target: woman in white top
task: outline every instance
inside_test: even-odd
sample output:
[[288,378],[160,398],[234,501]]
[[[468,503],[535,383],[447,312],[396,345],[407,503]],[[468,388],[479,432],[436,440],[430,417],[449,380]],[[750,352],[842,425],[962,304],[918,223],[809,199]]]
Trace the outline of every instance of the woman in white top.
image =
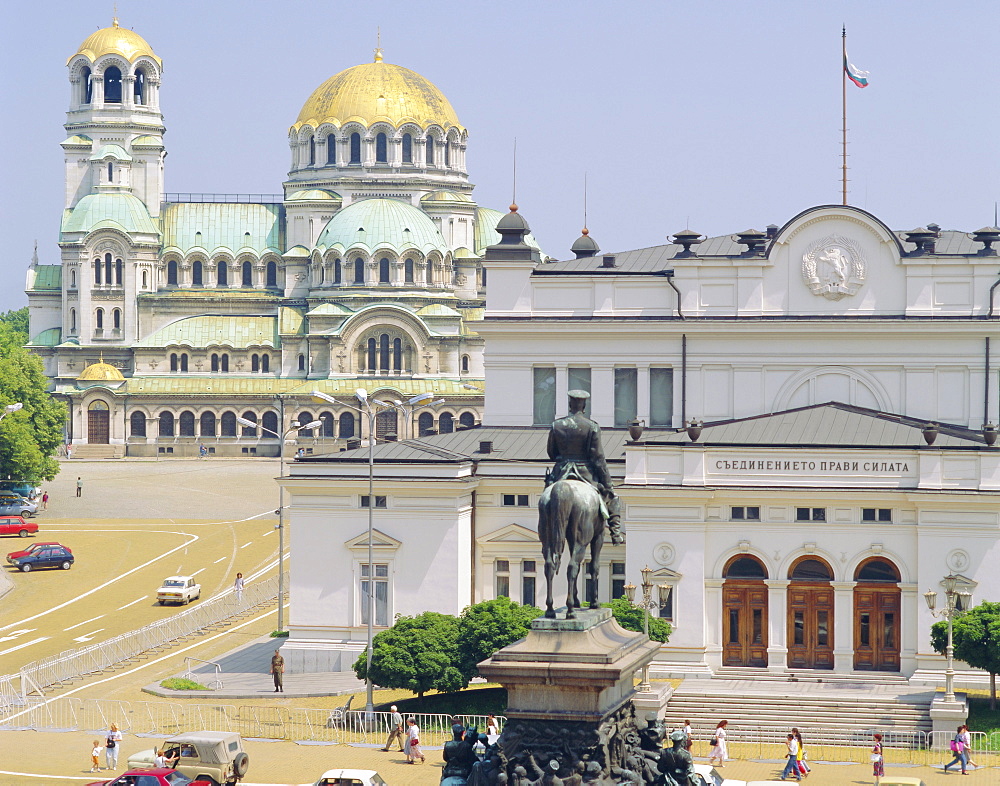
[[105,751],[107,766],[109,770],[113,770],[117,769],[118,754],[122,739],[122,735],[116,724],[112,723],[106,736]]
[[234,584],[234,590],[236,601],[238,604],[242,602],[243,591],[245,586],[244,578],[242,573],[238,571]]
[[715,743],[709,754],[709,763],[713,765],[717,759],[718,762],[717,766],[722,767],[728,758],[728,754],[726,738],[726,728],[728,724],[728,720],[722,720],[718,724],[714,734],[714,739]]
[[690,721],[685,719],[683,729],[685,736],[684,748],[690,751],[693,744],[692,729]]
[[414,764],[417,757],[423,762],[426,760],[419,747],[419,730],[414,719],[410,717],[407,721],[408,726],[407,733],[407,737],[404,751],[407,759],[407,763]]

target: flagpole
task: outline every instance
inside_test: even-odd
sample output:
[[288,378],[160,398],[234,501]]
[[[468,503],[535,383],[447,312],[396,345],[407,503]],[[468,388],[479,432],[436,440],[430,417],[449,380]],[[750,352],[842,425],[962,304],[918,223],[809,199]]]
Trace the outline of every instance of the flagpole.
[[842,76],[842,205],[847,206],[847,141],[846,100],[846,87],[847,77],[846,60],[847,56],[846,49],[846,24],[842,30],[842,62],[841,66]]

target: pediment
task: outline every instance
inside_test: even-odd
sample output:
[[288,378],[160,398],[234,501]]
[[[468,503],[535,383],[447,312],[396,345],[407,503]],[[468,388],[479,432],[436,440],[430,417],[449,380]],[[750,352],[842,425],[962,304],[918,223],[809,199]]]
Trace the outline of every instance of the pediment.
[[506,526],[481,537],[476,540],[481,544],[496,544],[500,543],[513,544],[532,544],[537,546],[540,542],[536,531],[515,523]]
[[[396,550],[402,546],[402,542],[384,533],[377,529],[373,529],[372,534],[372,542],[373,548],[381,551]],[[367,549],[368,545],[368,533],[367,529],[361,533],[345,542],[345,546],[349,549],[353,550],[360,549]]]

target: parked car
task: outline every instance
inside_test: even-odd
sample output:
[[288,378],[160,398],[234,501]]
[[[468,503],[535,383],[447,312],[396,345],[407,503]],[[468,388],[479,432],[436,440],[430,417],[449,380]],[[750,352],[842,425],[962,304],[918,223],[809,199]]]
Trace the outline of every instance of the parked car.
[[202,780],[193,780],[182,773],[172,769],[162,768],[154,768],[150,769],[138,769],[130,770],[111,780],[105,780],[93,782],[87,786],[213,786],[212,781]]
[[196,583],[193,577],[185,576],[172,576],[165,578],[157,592],[157,604],[174,603],[183,605],[200,598],[200,584]]
[[10,493],[0,493],[0,515],[17,515],[26,518],[33,516],[37,511],[37,503],[25,499],[17,495]]
[[38,527],[37,523],[26,521],[21,515],[0,515],[0,535],[17,535],[21,537],[26,537],[30,534],[37,533]]
[[175,735],[167,739],[156,749],[148,749],[128,757],[127,765],[128,769],[151,768],[157,750],[163,750],[168,758],[178,757],[173,769],[191,778],[209,780],[234,786],[246,775],[249,765],[249,759],[242,746],[242,740],[239,733],[202,731]]
[[7,556],[7,562],[13,564],[13,560],[41,550],[45,548],[56,547],[63,548],[68,552],[72,553],[71,549],[56,542],[38,542],[36,541],[23,550],[10,553]]
[[357,769],[333,769],[326,772],[315,782],[314,786],[386,786],[386,782],[382,779],[376,771]]
[[0,492],[4,492],[8,491],[30,500],[33,500],[41,494],[41,487],[32,484],[24,481],[0,481]]
[[75,561],[73,554],[63,546],[47,547],[17,558],[10,560],[10,564],[25,573],[37,569],[49,567],[69,570]]

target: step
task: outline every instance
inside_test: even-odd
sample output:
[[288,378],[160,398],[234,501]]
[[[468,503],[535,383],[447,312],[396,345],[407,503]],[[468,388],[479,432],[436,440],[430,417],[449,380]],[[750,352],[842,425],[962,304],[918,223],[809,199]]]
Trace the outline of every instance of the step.
[[85,444],[79,445],[74,445],[72,449],[72,455],[74,459],[119,459],[124,457],[125,453],[125,445]]

